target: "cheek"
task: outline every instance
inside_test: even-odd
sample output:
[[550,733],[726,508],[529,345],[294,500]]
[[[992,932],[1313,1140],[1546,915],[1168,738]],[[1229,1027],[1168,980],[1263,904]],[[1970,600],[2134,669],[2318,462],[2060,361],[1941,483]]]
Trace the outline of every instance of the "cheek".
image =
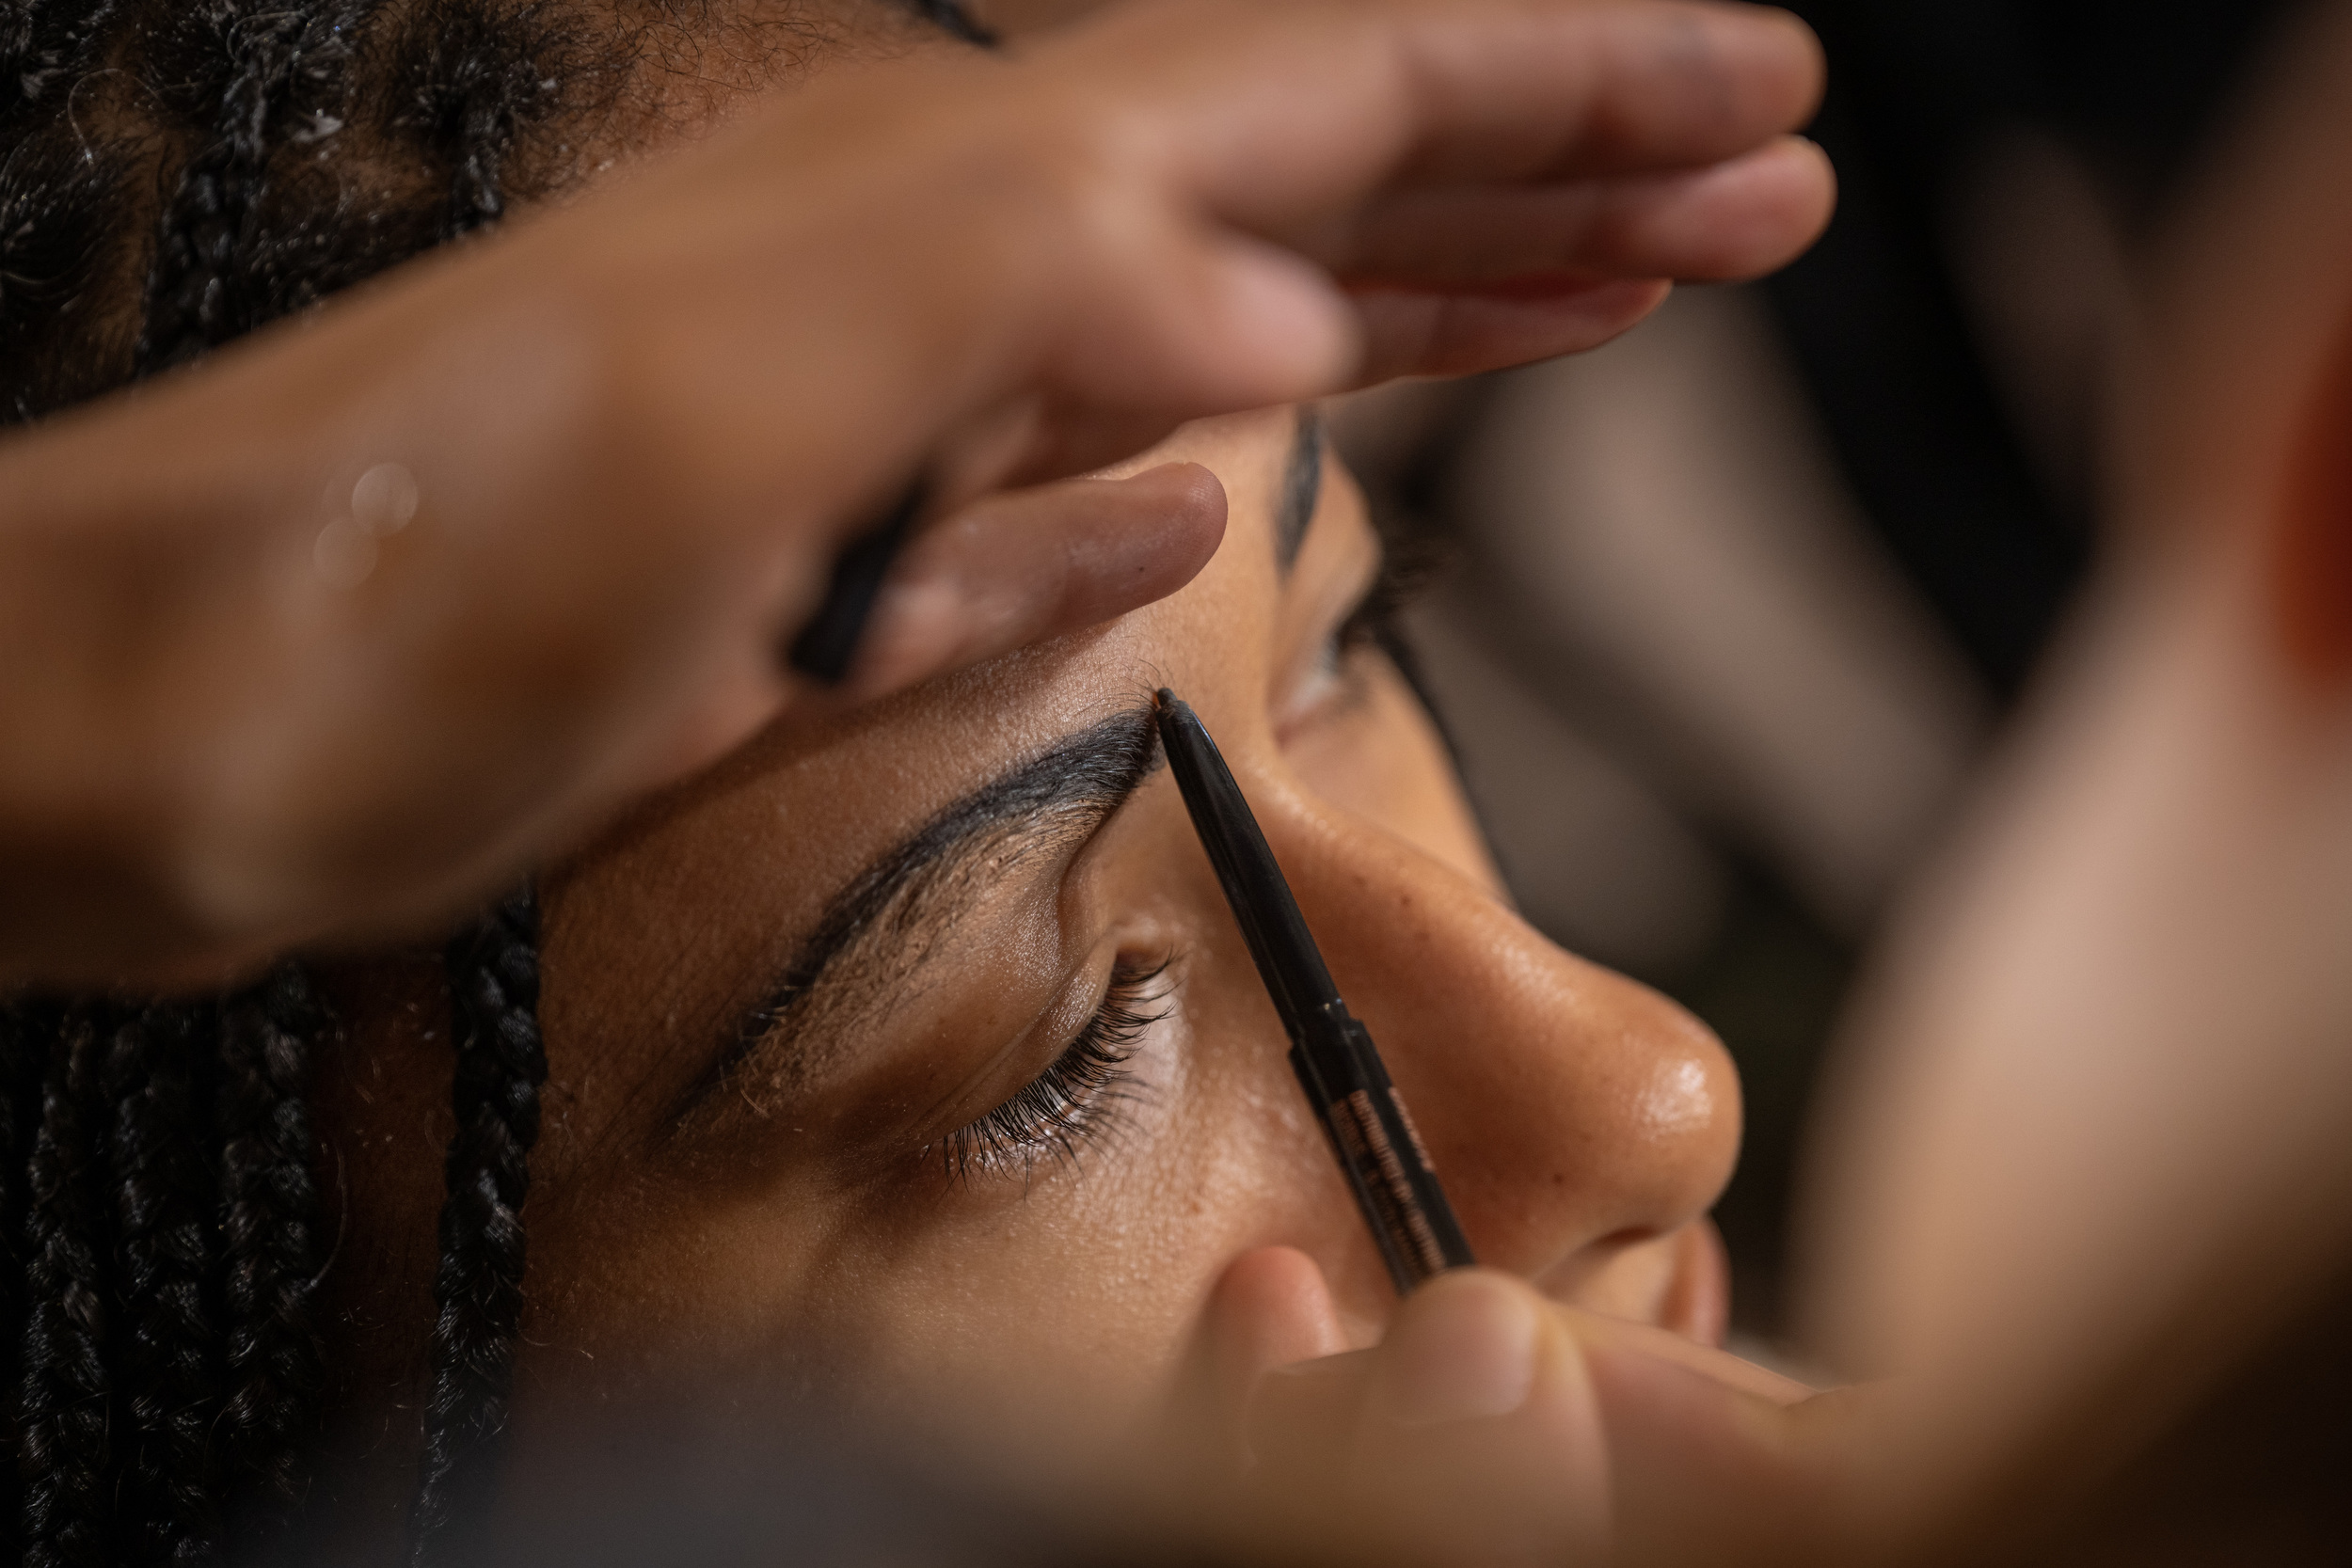
[[[536,1382],[606,1399],[659,1388],[818,1387],[891,1419],[1019,1416],[1027,1430],[1075,1436],[1124,1430],[1163,1411],[1183,1371],[1208,1290],[1232,1257],[1267,1242],[1307,1243],[1351,1213],[1287,1072],[1263,997],[1197,990],[1155,1031],[1140,1060],[1146,1098],[1107,1144],[1036,1177],[958,1189],[826,1191],[817,1182],[778,1186],[721,1210],[704,1181],[582,1181],[533,1215],[532,1359],[548,1374]],[[544,1401],[535,1420],[559,1429],[570,1399]],[[1218,967],[1248,962],[1237,948]]]
[[1146,1075],[1138,1110],[1105,1144],[1022,1191],[959,1194],[955,1218],[898,1206],[868,1212],[842,1227],[821,1296],[825,1336],[870,1385],[970,1410],[1023,1409],[1070,1433],[1120,1427],[1160,1412],[1181,1376],[1208,1291],[1232,1258],[1268,1241],[1295,1241],[1348,1209],[1304,1113],[1260,1000],[1195,991],[1157,1030],[1139,1065]]

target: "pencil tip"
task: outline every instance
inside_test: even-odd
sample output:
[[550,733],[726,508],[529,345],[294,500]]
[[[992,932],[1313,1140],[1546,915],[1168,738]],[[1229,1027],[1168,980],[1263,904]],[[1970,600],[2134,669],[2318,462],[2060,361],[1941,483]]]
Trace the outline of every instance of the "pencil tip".
[[1178,700],[1170,689],[1161,688],[1154,692],[1154,711],[1164,712],[1172,709],[1176,705]]

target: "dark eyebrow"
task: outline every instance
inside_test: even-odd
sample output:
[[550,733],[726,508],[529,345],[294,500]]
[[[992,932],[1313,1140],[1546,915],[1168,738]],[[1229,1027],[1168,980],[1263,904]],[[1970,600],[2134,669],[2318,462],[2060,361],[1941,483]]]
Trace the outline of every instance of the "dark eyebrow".
[[1153,710],[1147,705],[1115,715],[1068,736],[950,804],[872,861],[831,897],[782,976],[760,1002],[740,1016],[719,1055],[677,1103],[676,1119],[684,1120],[808,1009],[809,1002],[843,957],[877,928],[913,940],[922,927],[954,911],[954,897],[971,893],[970,879],[955,875],[959,867],[986,852],[993,880],[1023,852],[1043,839],[1060,841],[1090,835],[1155,770],[1161,760]]
[[1324,469],[1324,420],[1319,404],[1302,404],[1298,408],[1294,441],[1285,465],[1277,502],[1275,538],[1278,563],[1286,573],[1295,562],[1319,503]]

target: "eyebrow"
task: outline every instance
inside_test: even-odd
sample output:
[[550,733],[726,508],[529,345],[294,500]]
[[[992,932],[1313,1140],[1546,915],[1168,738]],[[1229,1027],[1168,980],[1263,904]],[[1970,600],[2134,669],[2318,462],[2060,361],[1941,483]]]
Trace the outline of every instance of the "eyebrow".
[[838,990],[856,965],[846,961],[874,934],[897,937],[907,960],[866,990],[890,992],[930,956],[925,934],[948,924],[983,891],[972,872],[984,869],[988,885],[998,885],[1010,865],[1038,849],[1089,838],[1162,763],[1153,711],[1148,705],[1111,716],[1064,737],[948,805],[869,863],[832,895],[779,980],[739,1018],[719,1055],[688,1089],[675,1107],[675,1122],[687,1121],[755,1059],[766,1063],[771,1084],[806,1078],[824,1065],[810,1060],[815,1043],[803,1037],[828,989]]
[[1294,440],[1285,465],[1277,499],[1275,541],[1278,562],[1285,573],[1294,565],[1319,503],[1324,469],[1324,420],[1320,404],[1303,404],[1298,406]]

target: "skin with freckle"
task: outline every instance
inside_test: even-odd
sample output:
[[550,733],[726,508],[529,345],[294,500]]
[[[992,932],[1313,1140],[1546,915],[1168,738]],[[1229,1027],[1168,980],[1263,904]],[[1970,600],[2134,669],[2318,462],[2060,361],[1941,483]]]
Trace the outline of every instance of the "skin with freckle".
[[[517,1425],[523,1461],[578,1399],[752,1373],[812,1378],[854,1402],[1033,1410],[1065,1440],[1149,1420],[1168,1402],[1213,1285],[1232,1259],[1269,1243],[1300,1248],[1329,1278],[1342,1336],[1369,1345],[1395,1307],[1392,1292],[1287,1068],[1279,1027],[1167,772],[1155,771],[1090,836],[1010,857],[969,896],[913,982],[825,1049],[821,1070],[735,1099],[681,1132],[674,1110],[833,892],[868,860],[977,784],[1168,684],[1192,702],[1219,738],[1350,1004],[1377,1038],[1482,1259],[1570,1303],[1711,1338],[1723,1324],[1724,1278],[1704,1219],[1738,1143],[1737,1085],[1718,1043],[1671,1003],[1555,947],[1511,911],[1429,718],[1376,645],[1335,641],[1380,565],[1360,495],[1333,463],[1294,566],[1278,564],[1273,520],[1296,418],[1283,410],[1194,424],[1136,463],[1203,463],[1232,497],[1224,545],[1192,586],[1145,611],[910,693],[821,730],[776,737],[656,803],[546,883],[545,1016],[551,1074],[529,1209],[531,1268]],[[443,1124],[437,972],[388,961],[346,971],[338,986],[356,1026],[318,1101],[326,1137],[372,1157],[345,1162],[355,1231],[408,1242],[349,1259],[328,1282],[349,1390],[403,1386],[420,1334],[384,1334],[426,1300]],[[1118,1089],[1085,1135],[950,1179],[941,1142],[1048,1069],[1124,965],[1167,965]],[[401,1433],[388,1402],[352,1397],[362,1431]]]

